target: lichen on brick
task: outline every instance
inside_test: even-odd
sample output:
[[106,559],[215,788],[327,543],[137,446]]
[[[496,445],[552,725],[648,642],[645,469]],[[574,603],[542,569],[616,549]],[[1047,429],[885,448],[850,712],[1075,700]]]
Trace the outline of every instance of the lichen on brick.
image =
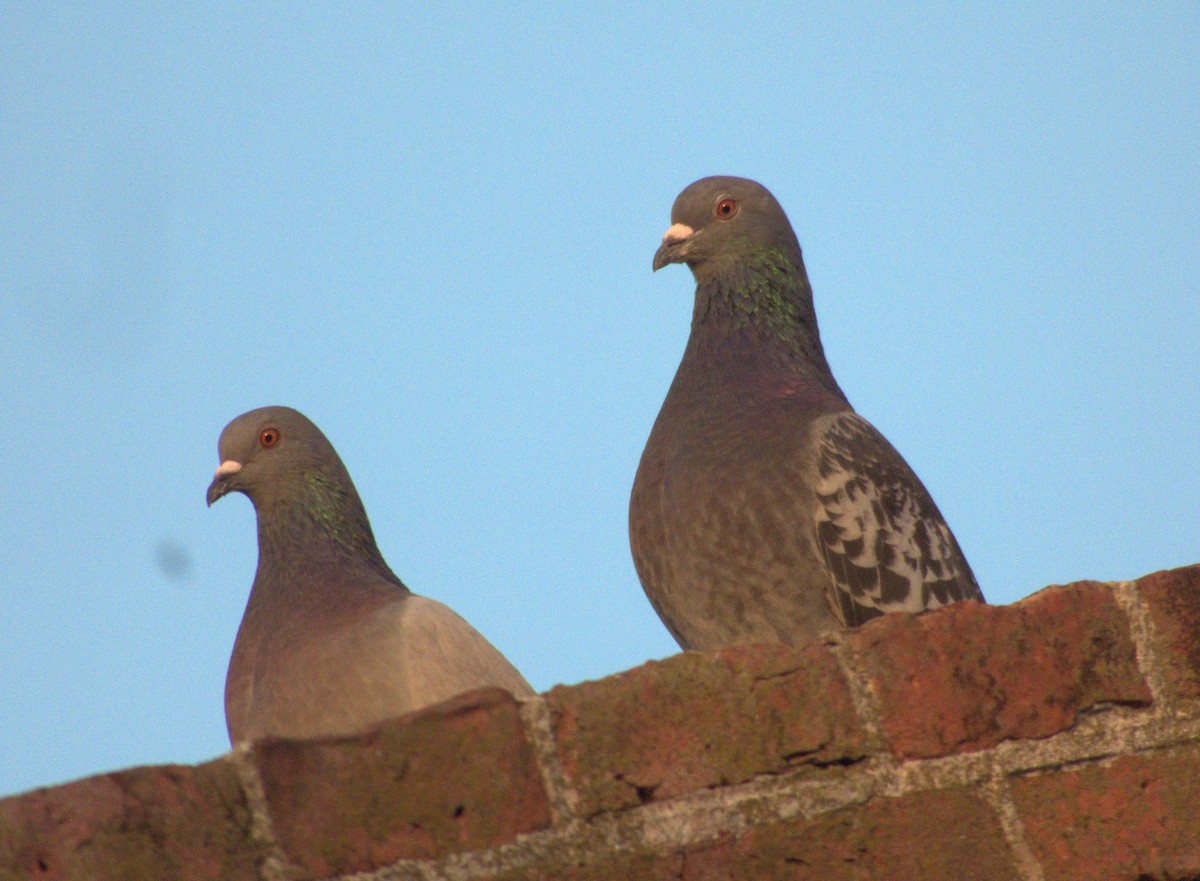
[[987,748],[1009,738],[1042,738],[1070,728],[1085,711],[1106,704],[1149,706],[1152,695],[1139,669],[1128,623],[1106,584],[1083,582],[1047,589],[1019,603],[1004,607],[962,603],[919,616],[893,615],[874,620],[850,637],[850,642],[880,701],[883,728],[893,750],[901,757],[928,757]]
[[805,765],[814,767],[858,760],[867,754],[866,740],[834,657],[824,645],[815,643],[802,647],[767,645],[738,647],[714,653],[686,653],[596,682],[553,689],[547,697],[565,775],[580,796],[583,816],[670,798],[695,790],[743,782],[761,774],[776,774]]
[[279,841],[287,857],[311,878],[371,870],[400,859],[426,858],[462,850],[492,847],[522,833],[550,826],[549,806],[531,745],[526,739],[516,700],[500,689],[482,689],[382,726],[360,736],[309,741],[270,740],[255,746],[254,755]]

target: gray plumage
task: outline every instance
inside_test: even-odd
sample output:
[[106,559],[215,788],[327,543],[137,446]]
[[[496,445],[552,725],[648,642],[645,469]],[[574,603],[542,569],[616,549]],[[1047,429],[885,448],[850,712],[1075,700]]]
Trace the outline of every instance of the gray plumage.
[[957,542],[919,478],[883,436],[853,410],[833,377],[823,352],[800,246],[784,212],[770,192],[752,180],[713,176],[694,182],[679,195],[672,209],[672,224],[655,256],[653,269],[684,261],[697,281],[691,331],[684,355],[644,450],[630,498],[630,539],[635,564],[646,594],[671,633],[684,648],[705,649],[746,642],[798,642],[835,627],[854,626],[887,611],[915,612],[982,595]]
[[393,573],[380,554],[360,498],[338,454],[318,428],[299,412],[285,407],[265,407],[241,415],[226,426],[219,439],[220,466],[207,494],[208,505],[231,491],[241,491],[252,500],[257,515],[259,554],[257,571],[231,657],[225,692],[227,726],[232,743],[272,736],[301,738],[352,733],[369,725],[479,687],[498,686],[518,696],[533,694],[525,679],[484,637],[444,604],[413,594]]

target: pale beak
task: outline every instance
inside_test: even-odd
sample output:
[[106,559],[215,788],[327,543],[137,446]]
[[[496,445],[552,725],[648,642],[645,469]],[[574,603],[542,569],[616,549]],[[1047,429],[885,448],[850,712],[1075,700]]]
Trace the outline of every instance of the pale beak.
[[226,460],[221,463],[215,471],[214,478],[207,491],[207,503],[209,507],[217,500],[234,488],[229,482],[228,479],[242,470],[242,463],[232,460]]
[[684,261],[688,251],[687,245],[694,233],[693,228],[681,223],[675,223],[664,234],[661,246],[656,252],[653,259],[652,268],[656,271],[666,265]]

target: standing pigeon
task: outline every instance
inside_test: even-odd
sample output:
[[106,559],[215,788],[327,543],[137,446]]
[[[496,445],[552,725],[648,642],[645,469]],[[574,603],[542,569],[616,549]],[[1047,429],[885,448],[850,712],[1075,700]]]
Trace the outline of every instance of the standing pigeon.
[[710,176],[688,186],[673,203],[672,222],[653,260],[654,271],[670,263],[687,262],[697,282],[690,336],[680,365],[643,452],[631,494],[630,539],[635,566],[648,597],[674,638],[686,649],[706,649],[746,642],[799,642],[831,628],[855,626],[886,612],[915,612],[982,595],[957,542],[922,483],[882,434],[853,410],[832,375],[823,352],[800,246],[785,213],[770,192],[753,180]]
[[322,432],[301,413],[286,407],[264,407],[239,416],[223,429],[219,442],[220,465],[206,494],[209,505],[230,491],[241,491],[253,501],[257,515],[259,552],[258,567],[232,653],[225,689],[226,720],[232,743],[272,736],[303,738],[352,733],[375,722],[429,705],[478,687],[499,686],[518,696],[533,694],[525,679],[487,640],[444,604],[411,593],[382,559],[360,498],[339,456]]

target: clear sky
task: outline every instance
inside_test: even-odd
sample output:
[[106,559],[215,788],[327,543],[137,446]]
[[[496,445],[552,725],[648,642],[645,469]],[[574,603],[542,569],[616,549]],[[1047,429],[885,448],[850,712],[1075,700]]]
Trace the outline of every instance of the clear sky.
[[240,495],[205,509],[219,431],[234,415],[264,404],[291,404],[311,417],[338,447],[363,497],[385,556],[411,588],[452,605],[506,653],[539,690],[613,673],[677,650],[641,592],[627,547],[627,501],[637,461],[687,339],[693,284],[685,267],[649,271],[677,191],[704,174],[744,174],[769,186],[789,213],[804,248],[827,355],[849,399],[904,453],[939,502],[991,602],[1009,603],[1052,582],[1127,578],[1200,560],[1200,7],[1196,3],[952,4],[658,4],[639,14],[583,4],[277,4],[4,4],[0,9],[0,547],[0,794],[133,764],[202,761],[226,751],[222,682],[257,559],[252,506]]

